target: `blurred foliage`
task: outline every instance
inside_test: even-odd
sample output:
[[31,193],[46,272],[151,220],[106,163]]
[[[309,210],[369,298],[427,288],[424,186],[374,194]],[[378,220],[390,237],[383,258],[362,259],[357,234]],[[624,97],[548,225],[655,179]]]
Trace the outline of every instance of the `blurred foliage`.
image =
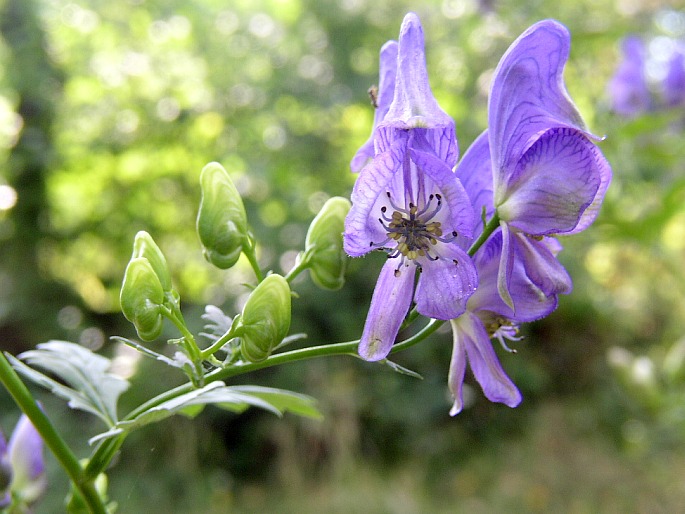
[[[659,0],[498,1],[284,0],[121,0],[0,0],[0,348],[18,352],[50,338],[66,338],[97,347],[110,335],[134,336],[118,310],[119,289],[135,233],[146,229],[164,251],[190,320],[199,320],[205,303],[224,306],[229,313],[241,310],[250,273],[247,261],[224,273],[205,263],[194,228],[200,196],[199,175],[204,164],[215,160],[225,166],[243,197],[263,267],[285,272],[303,247],[308,223],[330,195],[348,196],[355,177],[349,171],[349,159],[369,135],[373,113],[366,91],[377,79],[377,54],[384,41],[396,38],[404,12],[416,10],[424,26],[431,86],[442,107],[455,119],[462,153],[486,125],[488,82],[501,55],[520,32],[539,19],[553,17],[568,25],[574,40],[565,75],[569,90],[593,132],[607,137],[600,145],[615,171],[600,218],[590,230],[567,240],[561,257],[576,285],[551,317],[523,328],[526,339],[516,356],[502,355],[502,363],[524,394],[525,401],[516,411],[488,403],[475,388],[466,412],[449,419],[446,381],[451,339],[444,331],[397,360],[425,376],[421,382],[351,360],[314,361],[254,374],[255,382],[303,391],[320,399],[325,421],[273,420],[256,412],[234,417],[208,409],[200,423],[168,423],[132,435],[111,475],[111,492],[125,512],[159,511],[170,512],[550,512],[675,512],[685,503],[685,492],[676,479],[685,469],[684,275],[685,233],[685,106],[624,120],[611,112],[605,88],[619,57],[619,40],[629,33],[685,39],[684,6]],[[311,342],[358,338],[383,255],[351,261],[346,286],[336,293],[317,290],[306,275],[296,281],[292,332],[307,331]],[[155,363],[142,362],[123,401],[129,408],[172,384]],[[46,407],[78,448],[90,427],[46,398]],[[0,393],[0,423],[9,428],[16,419],[9,400]],[[109,343],[105,348],[124,369],[132,361],[125,349]],[[61,499],[51,490],[41,512],[54,512]],[[59,492],[57,471],[50,478]]]

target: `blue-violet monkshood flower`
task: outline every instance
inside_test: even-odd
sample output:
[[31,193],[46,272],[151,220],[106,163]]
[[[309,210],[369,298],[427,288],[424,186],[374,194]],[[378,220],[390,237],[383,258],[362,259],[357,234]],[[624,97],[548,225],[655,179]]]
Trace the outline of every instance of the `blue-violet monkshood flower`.
[[10,486],[12,479],[12,471],[7,450],[7,444],[1,429],[0,431],[0,509],[7,507],[11,502]]
[[621,45],[622,53],[622,59],[607,86],[607,91],[613,111],[623,116],[630,117],[642,114],[650,109],[652,101],[650,92],[647,82],[645,69],[646,49],[641,39],[636,36],[629,36],[623,40]]
[[567,93],[562,76],[570,47],[570,35],[564,26],[553,20],[544,20],[530,27],[509,48],[499,63],[494,75],[488,105],[489,128],[488,135],[493,174],[493,200],[502,231],[503,246],[498,278],[498,291],[507,305],[516,311],[516,300],[510,292],[515,259],[521,259],[527,276],[547,296],[569,292],[572,287],[571,279],[544,241],[545,236],[574,234],[587,228],[595,219],[611,178],[611,167],[591,139],[596,137],[589,133],[577,109]]
[[[517,260],[511,273],[510,288],[511,295],[516,299],[517,311],[513,311],[500,297],[497,286],[497,279],[502,248],[502,234],[499,228],[476,253],[474,259],[479,279],[478,290],[468,299],[466,312],[451,322],[453,333],[453,350],[448,379],[448,385],[455,402],[450,412],[453,417],[463,409],[462,389],[467,361],[476,379],[481,386],[485,395],[490,401],[503,403],[510,407],[516,407],[522,400],[520,392],[502,369],[491,343],[491,338],[497,339],[505,350],[510,351],[505,340],[516,341],[521,339],[518,335],[518,323],[534,321],[546,316],[557,307],[557,295],[547,296],[526,276],[522,261]],[[556,240],[546,238],[550,243]]]
[[37,501],[45,491],[47,483],[43,453],[43,443],[42,439],[26,415],[22,415],[14,429],[8,444],[5,444],[4,438],[0,432],[0,486],[4,485],[7,489],[0,488],[0,508],[8,506],[13,499],[23,505],[30,505]]
[[358,172],[375,156],[374,144],[376,127],[386,116],[393,99],[394,93],[397,70],[398,52],[398,45],[397,41],[391,40],[384,44],[380,51],[379,74],[379,83],[376,91],[370,88],[370,94],[375,95],[375,99],[373,99],[375,105],[374,119],[372,132],[369,138],[358,150],[352,160],[350,165],[353,172]]
[[[418,312],[424,316],[446,320],[457,317],[465,311],[467,298],[476,290],[477,278],[475,268],[465,249],[471,240],[474,223],[474,213],[466,192],[452,170],[458,156],[454,122],[438,105],[430,89],[425,62],[423,33],[418,17],[412,12],[405,17],[400,32],[397,67],[393,100],[385,116],[374,129],[375,154],[372,161],[360,171],[352,193],[352,206],[345,223],[344,248],[353,257],[363,255],[375,249],[388,252],[388,259],[382,269],[375,288],[359,347],[360,356],[368,360],[384,359],[390,351],[400,326],[414,299]],[[417,269],[421,273],[414,293],[414,283]]]

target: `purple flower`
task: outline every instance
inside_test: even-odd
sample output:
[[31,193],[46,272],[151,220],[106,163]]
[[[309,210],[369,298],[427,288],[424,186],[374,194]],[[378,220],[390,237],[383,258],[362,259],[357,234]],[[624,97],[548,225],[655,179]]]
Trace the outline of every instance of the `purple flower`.
[[646,51],[643,43],[636,35],[623,39],[622,50],[623,57],[607,87],[614,111],[624,116],[634,116],[649,110],[651,103],[651,98],[645,75],[645,67]]
[[351,162],[351,170],[356,173],[360,171],[375,155],[374,147],[375,131],[378,124],[384,119],[393,100],[397,70],[398,45],[397,41],[389,40],[380,50],[379,81],[375,102],[376,107],[372,132],[368,140],[362,145],[353,158]]
[[12,471],[7,450],[7,443],[1,430],[0,432],[0,509],[8,506],[11,501],[10,486],[12,479]]
[[[352,256],[360,256],[377,249],[387,251],[389,259],[383,267],[375,289],[359,347],[360,356],[368,360],[378,360],[387,356],[413,298],[420,314],[446,320],[459,316],[465,309],[466,301],[476,288],[477,278],[474,266],[464,249],[472,237],[474,214],[466,192],[452,171],[458,155],[454,122],[438,105],[430,89],[425,64],[423,32],[417,16],[411,12],[404,19],[399,37],[398,57],[393,99],[384,118],[374,129],[375,157],[360,173],[352,193],[352,206],[345,223],[344,243],[346,252]],[[415,270],[421,273],[414,293]]]
[[516,313],[504,302],[498,292],[497,279],[502,248],[502,233],[498,230],[476,254],[474,260],[479,279],[479,288],[468,300],[466,312],[456,319],[450,320],[453,331],[453,350],[448,379],[448,385],[455,401],[450,413],[453,417],[463,409],[462,388],[467,362],[489,401],[504,403],[510,407],[516,407],[522,400],[520,392],[502,369],[491,343],[490,338],[497,338],[504,349],[510,351],[505,340],[518,341],[518,323],[538,320],[553,311],[557,305],[557,297],[547,295],[528,278],[521,260],[516,260],[511,274],[510,291],[517,304]]
[[545,236],[577,233],[588,227],[596,217],[611,177],[610,166],[593,142],[580,115],[565,89],[562,72],[569,53],[570,37],[566,28],[554,20],[545,20],[530,27],[511,46],[501,60],[495,72],[489,100],[489,131],[477,140],[479,147],[467,153],[457,172],[458,176],[469,176],[471,169],[481,169],[488,154],[492,165],[493,203],[499,217],[503,241],[498,280],[498,291],[508,306],[515,310],[516,299],[511,295],[513,270],[517,259],[521,260],[527,277],[547,296],[570,292],[572,286],[570,278],[544,240]]
[[666,76],[663,81],[662,85],[664,100],[668,106],[675,106],[685,102],[685,51],[680,47],[674,50],[668,62],[668,70]]
[[11,492],[25,504],[31,504],[40,498],[46,487],[46,479],[43,455],[43,443],[42,439],[26,415],[22,415],[14,429],[7,448],[7,454],[12,473]]

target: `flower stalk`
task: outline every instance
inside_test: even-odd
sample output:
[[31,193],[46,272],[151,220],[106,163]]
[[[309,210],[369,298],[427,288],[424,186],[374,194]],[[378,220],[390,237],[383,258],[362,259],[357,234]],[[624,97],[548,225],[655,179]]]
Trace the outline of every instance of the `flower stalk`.
[[93,514],[107,514],[107,510],[94,485],[94,480],[89,478],[76,457],[45,414],[38,405],[30,392],[9,363],[4,353],[0,352],[0,380],[22,411],[29,419],[67,474],[74,486],[80,493]]

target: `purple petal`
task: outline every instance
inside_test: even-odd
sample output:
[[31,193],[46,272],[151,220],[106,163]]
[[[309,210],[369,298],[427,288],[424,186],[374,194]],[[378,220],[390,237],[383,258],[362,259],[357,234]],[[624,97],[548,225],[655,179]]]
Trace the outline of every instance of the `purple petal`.
[[397,260],[389,259],[382,268],[374,291],[358,350],[361,357],[369,361],[376,361],[385,358],[390,351],[397,335],[400,326],[410,307],[413,293],[415,272],[415,266],[404,267],[396,274]]
[[672,106],[678,105],[685,101],[685,52],[682,48],[678,48],[673,53],[668,63],[668,70],[662,84],[664,99],[667,105]]
[[520,392],[503,370],[495,353],[489,338],[481,321],[474,315],[468,312],[455,321],[458,328],[455,332],[455,337],[462,337],[471,370],[482,388],[485,395],[490,401],[502,403],[510,407],[516,407],[523,400]]
[[378,221],[378,213],[374,214],[376,204],[380,195],[391,189],[390,185],[395,173],[400,166],[403,158],[402,152],[406,150],[406,141],[397,140],[391,149],[375,157],[372,162],[363,169],[357,179],[351,195],[352,206],[346,218],[344,236],[344,248],[348,255],[355,257],[368,253],[371,249],[370,242],[382,242],[387,238],[387,234],[383,227]]
[[456,319],[450,321],[453,332],[453,348],[448,377],[448,386],[454,400],[453,406],[450,410],[450,415],[454,416],[458,414],[462,411],[464,405],[463,398],[463,384],[465,373],[467,359],[464,338],[459,332],[459,326]]
[[465,251],[453,244],[444,244],[440,249],[440,259],[425,264],[419,278],[415,296],[416,305],[419,313],[428,317],[446,320],[458,317],[466,310],[466,302],[476,289],[478,285],[478,277],[474,266],[470,258]]
[[500,223],[502,238],[502,251],[500,257],[500,263],[498,268],[497,283],[498,292],[503,301],[510,309],[514,310],[514,303],[510,293],[510,284],[513,271],[514,261],[515,256],[511,230],[505,222]]
[[442,196],[445,204],[449,211],[450,225],[449,229],[457,231],[460,235],[470,239],[473,235],[474,213],[470,200],[462,184],[449,167],[442,161],[426,152],[410,149],[410,156],[419,169],[419,174],[429,178]]
[[433,95],[429,83],[425,59],[423,31],[418,16],[412,12],[404,17],[400,33],[397,76],[393,101],[383,122],[379,124],[377,132],[378,136],[377,145],[382,152],[396,138],[397,132],[409,129],[429,129],[430,144],[437,156],[451,167],[455,164],[458,157],[454,124],[453,120],[441,109]]
[[564,26],[554,20],[545,20],[534,25],[524,32],[510,47],[501,60],[495,72],[489,99],[489,117],[490,145],[493,165],[496,202],[505,191],[499,191],[507,182],[507,175],[515,170],[518,161],[539,134],[553,127],[569,127],[584,131],[584,122],[568,94],[563,81],[563,69],[569,55],[570,35]]
[[625,116],[634,116],[650,109],[651,97],[645,75],[645,46],[639,38],[634,36],[626,38],[623,42],[623,58],[607,87],[613,110],[618,113]]
[[[596,148],[583,134],[573,129],[557,128],[545,132],[527,151],[518,163],[516,170],[509,178],[506,187],[508,194],[497,207],[500,218],[527,233],[535,235],[568,232],[577,226],[584,211],[596,200],[595,217],[604,193],[598,194],[603,175],[611,175],[608,165]],[[604,184],[604,191],[608,184],[608,177]]]
[[594,197],[590,205],[584,211],[578,223],[575,228],[566,234],[574,234],[583,231],[593,223],[597,216],[607,190],[612,178],[612,170],[610,165],[596,146],[592,145],[591,149],[593,153],[594,165],[596,171],[599,175],[600,179],[600,184]]
[[571,293],[572,288],[572,281],[566,270],[558,261],[544,241],[539,241],[520,233],[515,233],[513,238],[516,243],[517,256],[521,259],[527,275],[533,283],[541,289],[546,296]]
[[527,322],[536,320],[548,315],[556,308],[558,302],[556,295],[548,296],[530,280],[525,271],[523,263],[520,259],[515,259],[510,277],[508,290],[515,304],[515,312],[503,302],[498,290],[498,274],[503,243],[501,230],[492,235],[488,241],[477,253],[474,260],[478,274],[479,284],[477,290],[469,300],[467,308],[473,313],[484,312],[491,312],[515,322]]
[[21,491],[21,496],[26,502],[31,503],[40,497],[46,488],[45,467],[43,457],[43,443],[42,439],[26,415],[22,415],[17,424],[9,441],[8,450],[9,457],[13,472],[12,490]]
[[481,230],[475,231],[476,234],[482,230],[481,217],[484,209],[488,220],[494,212],[492,176],[492,168],[487,129],[472,143],[456,167],[455,173],[460,180],[470,200],[474,210],[476,227],[480,226]]
[[380,54],[379,77],[378,91],[376,100],[377,106],[375,110],[373,127],[371,135],[365,144],[356,153],[351,162],[351,170],[356,173],[362,169],[375,154],[374,147],[375,132],[378,125],[385,117],[387,113],[394,96],[395,82],[397,69],[398,43],[392,39],[386,43],[381,49]]

